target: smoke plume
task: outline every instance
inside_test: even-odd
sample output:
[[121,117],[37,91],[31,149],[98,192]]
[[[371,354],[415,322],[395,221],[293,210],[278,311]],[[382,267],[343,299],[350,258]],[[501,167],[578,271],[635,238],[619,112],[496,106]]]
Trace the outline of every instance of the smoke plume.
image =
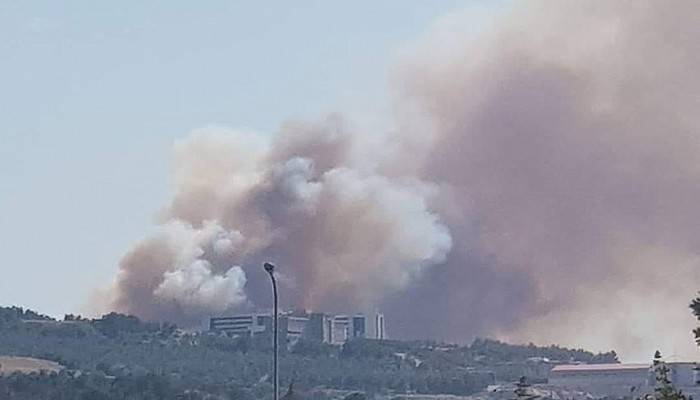
[[214,128],[203,129],[175,146],[175,196],[168,210],[162,233],[141,243],[123,259],[117,283],[116,309],[151,318],[162,318],[186,324],[196,323],[204,317],[233,309],[268,305],[269,291],[267,279],[260,266],[264,260],[279,262],[286,306],[334,310],[369,309],[379,303],[386,294],[400,291],[424,274],[426,270],[444,261],[452,245],[448,230],[437,214],[428,210],[428,200],[437,193],[434,186],[414,178],[394,179],[351,166],[352,137],[339,117],[331,117],[317,124],[291,124],[269,145],[255,142],[253,135]]
[[143,316],[191,323],[210,314],[269,305],[267,281],[259,270],[261,261],[279,262],[286,306],[348,311],[381,308],[388,315],[392,335],[408,337],[429,337],[462,342],[486,333],[513,340],[551,341],[602,349],[614,347],[630,358],[643,358],[655,347],[687,355],[694,351],[687,303],[700,286],[700,222],[696,203],[700,196],[700,40],[700,3],[691,0],[668,3],[656,1],[619,2],[537,1],[519,3],[480,34],[452,37],[448,46],[443,41],[445,33],[459,35],[459,17],[438,22],[435,35],[430,35],[397,65],[393,82],[397,93],[394,129],[386,134],[356,132],[340,115],[314,122],[290,122],[269,142],[255,135],[214,128],[203,129],[174,146],[174,197],[168,207],[161,233],[142,242],[121,261],[114,308]]

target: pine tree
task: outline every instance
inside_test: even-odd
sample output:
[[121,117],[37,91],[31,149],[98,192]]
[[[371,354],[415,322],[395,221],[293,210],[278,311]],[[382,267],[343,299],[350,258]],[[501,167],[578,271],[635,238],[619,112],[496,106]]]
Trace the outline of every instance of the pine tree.
[[[697,318],[700,322],[700,293],[697,298],[693,299],[690,305],[691,310],[692,309],[693,313]],[[694,331],[696,342],[700,347],[700,327],[699,327],[694,330]]]
[[692,400],[692,399],[683,394],[682,391],[678,390],[674,387],[669,375],[671,371],[663,360],[661,353],[656,351],[653,362],[655,377],[657,383],[654,390],[655,394],[654,396],[655,400]]

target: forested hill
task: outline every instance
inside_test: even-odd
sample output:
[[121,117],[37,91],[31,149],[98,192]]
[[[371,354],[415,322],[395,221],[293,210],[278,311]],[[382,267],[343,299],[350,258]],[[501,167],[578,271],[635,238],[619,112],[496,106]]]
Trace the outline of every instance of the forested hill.
[[[129,398],[168,399],[186,395],[191,399],[205,398],[207,393],[214,399],[265,398],[270,392],[271,347],[268,340],[224,337],[211,333],[185,333],[173,325],[144,322],[135,317],[112,313],[95,320],[69,315],[59,321],[29,310],[14,308],[0,308],[0,355],[33,357],[55,361],[67,367],[62,373],[50,376],[13,375],[0,377],[0,397],[16,399],[56,398],[49,394],[65,391],[65,398],[78,399],[87,393],[95,399]],[[553,364],[565,362],[618,362],[615,353],[594,354],[583,350],[572,350],[556,346],[512,345],[488,339],[477,339],[469,347],[422,341],[354,340],[340,347],[306,341],[282,347],[281,362],[281,382],[286,385],[293,380],[300,389],[326,388],[356,390],[372,393],[383,392],[402,393],[406,392],[468,394],[481,390],[495,380],[511,381],[522,375],[529,375],[534,379],[542,379]]]

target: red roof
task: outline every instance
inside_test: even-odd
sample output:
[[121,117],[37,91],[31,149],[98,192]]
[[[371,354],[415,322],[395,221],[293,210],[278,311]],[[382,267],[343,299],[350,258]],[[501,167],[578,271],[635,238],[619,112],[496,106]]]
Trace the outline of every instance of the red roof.
[[633,370],[647,370],[652,366],[649,364],[625,364],[617,363],[615,364],[581,364],[563,365],[559,365],[553,368],[552,372],[579,372],[610,371]]

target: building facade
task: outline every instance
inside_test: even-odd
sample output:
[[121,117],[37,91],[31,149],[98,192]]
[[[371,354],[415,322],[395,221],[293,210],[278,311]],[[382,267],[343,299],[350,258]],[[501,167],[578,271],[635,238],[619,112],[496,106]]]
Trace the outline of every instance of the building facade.
[[322,313],[310,313],[308,317],[308,322],[304,329],[303,337],[307,339],[326,343],[330,342],[330,334],[331,328],[329,316]]
[[[308,312],[286,312],[279,315],[278,326],[280,337],[288,342],[292,342],[301,338],[309,340],[338,345],[355,338],[368,338],[367,333],[368,329],[366,316],[362,314],[348,315],[333,315],[324,313]],[[272,318],[270,314],[264,314],[260,313],[222,317],[211,317],[210,322],[210,331],[224,333],[231,336],[246,336],[251,337],[270,333],[272,329]],[[384,322],[383,315],[378,314],[376,320],[378,325],[376,338],[384,339]]]
[[240,315],[228,317],[219,317],[211,318],[209,327],[210,331],[222,332],[234,336],[254,336],[265,331],[264,315],[256,314],[249,314],[247,315]]
[[[210,318],[210,323],[209,327],[210,331],[225,333],[230,336],[242,336],[251,337],[270,334],[273,330],[273,325],[272,316],[269,314],[255,313],[257,314],[249,314],[226,317],[214,317]],[[281,316],[278,320],[278,332],[286,337],[289,330],[289,318],[286,316]]]
[[365,315],[354,315],[352,321],[352,338],[367,338],[367,323]]
[[379,313],[376,313],[375,318],[375,338],[379,340],[383,340],[387,338],[386,335],[385,319],[383,314]]

